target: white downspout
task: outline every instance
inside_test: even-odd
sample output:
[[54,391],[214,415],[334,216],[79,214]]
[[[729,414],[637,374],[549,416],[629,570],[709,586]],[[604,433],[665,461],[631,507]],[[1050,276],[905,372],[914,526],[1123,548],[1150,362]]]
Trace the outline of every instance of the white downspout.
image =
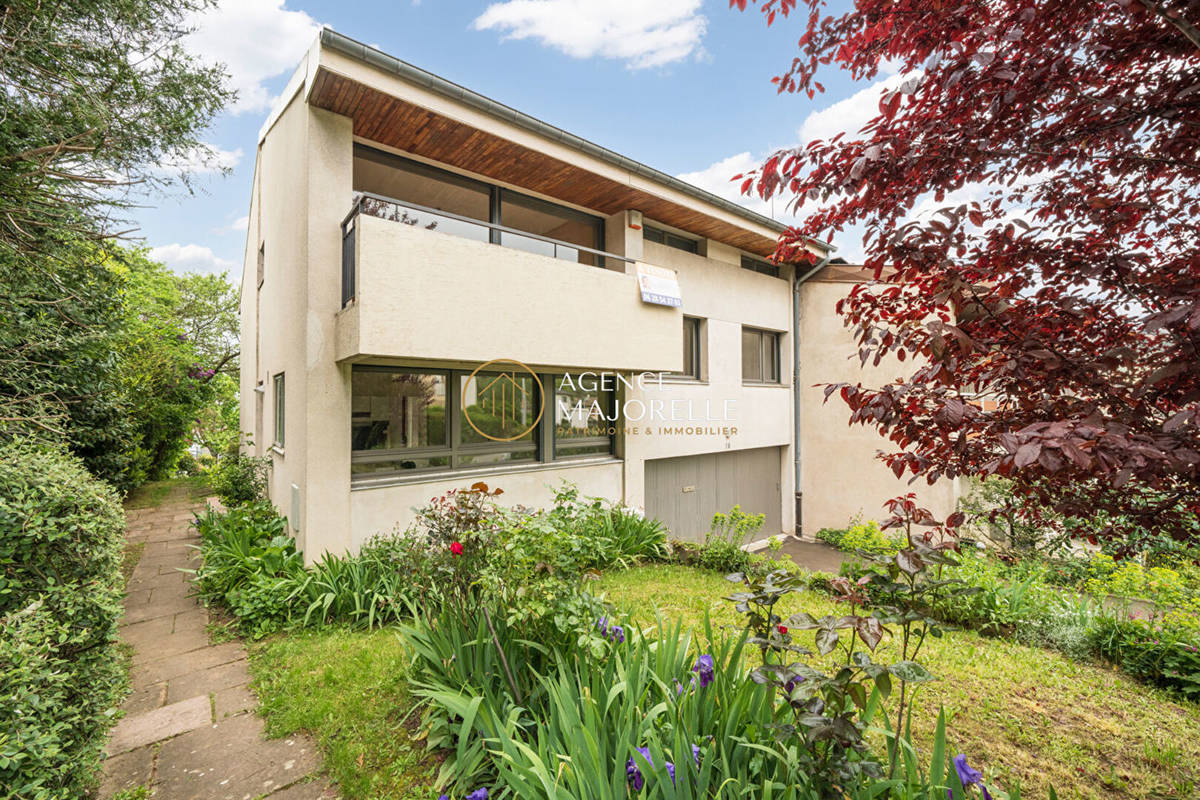
[[800,286],[827,265],[832,259],[833,248],[818,263],[802,275],[793,278],[793,317],[792,321],[793,343],[793,358],[792,362],[793,380],[793,413],[794,429],[793,433],[794,481],[795,531],[798,535],[802,533],[800,515],[802,499],[801,488],[801,416],[800,357]]

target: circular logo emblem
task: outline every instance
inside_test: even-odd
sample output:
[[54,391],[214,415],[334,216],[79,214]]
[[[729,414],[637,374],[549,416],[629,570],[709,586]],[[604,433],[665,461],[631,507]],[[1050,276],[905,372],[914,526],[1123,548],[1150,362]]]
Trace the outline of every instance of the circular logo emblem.
[[537,426],[544,412],[544,392],[540,379],[534,371],[519,361],[504,359],[494,359],[475,369],[469,376],[462,389],[461,400],[463,415],[472,429],[487,439],[499,442],[513,442],[525,436]]

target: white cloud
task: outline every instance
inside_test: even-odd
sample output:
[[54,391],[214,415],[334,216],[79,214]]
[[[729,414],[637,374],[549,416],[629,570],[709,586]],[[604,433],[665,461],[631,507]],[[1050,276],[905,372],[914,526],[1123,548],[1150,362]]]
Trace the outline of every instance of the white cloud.
[[827,107],[810,113],[801,124],[798,133],[801,144],[818,139],[828,140],[838,133],[856,134],[873,118],[879,114],[879,102],[883,92],[897,88],[909,76],[893,74],[886,79],[873,83],[850,96]]
[[209,174],[231,169],[239,164],[244,154],[241,148],[230,151],[211,144],[206,149],[196,148],[171,158],[166,159],[158,164],[156,171],[166,176],[175,177],[186,175],[191,176]]
[[174,243],[151,248],[149,252],[150,259],[164,263],[171,270],[180,273],[192,272],[207,273],[219,273],[225,271],[232,271],[236,265],[232,261],[217,256],[209,247],[195,244],[182,244]]
[[708,20],[699,12],[703,0],[550,0],[504,0],[489,6],[473,23],[477,30],[501,30],[506,38],[521,39],[532,38],[576,58],[604,57],[623,60],[632,69],[655,67],[682,60],[695,53],[699,55]]
[[227,230],[233,232],[244,232],[248,230],[248,216],[242,216],[228,226]]
[[185,46],[205,60],[224,64],[231,77],[231,86],[238,91],[238,100],[230,109],[235,113],[268,111],[275,101],[264,83],[282,73],[290,73],[297,65],[321,27],[306,12],[286,9],[284,0],[220,0],[216,8],[198,15],[193,21],[198,29],[185,40]]
[[742,181],[732,181],[733,176],[750,172],[761,165],[761,159],[755,158],[747,151],[726,158],[698,171],[677,175],[679,179],[759,213],[771,216],[770,204],[760,198],[757,194],[743,195],[740,191]]

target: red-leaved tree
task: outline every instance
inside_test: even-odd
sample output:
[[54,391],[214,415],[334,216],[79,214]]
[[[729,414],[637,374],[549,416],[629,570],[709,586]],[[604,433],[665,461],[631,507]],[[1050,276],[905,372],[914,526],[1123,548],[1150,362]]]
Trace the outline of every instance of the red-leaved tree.
[[[852,422],[873,426],[899,447],[885,458],[896,474],[927,478],[1002,475],[1011,478],[1028,511],[1090,521],[1094,533],[1124,542],[1135,528],[1200,542],[1200,33],[1200,0],[857,0],[848,14],[829,14],[819,1],[769,0],[760,6],[770,24],[779,14],[806,21],[795,60],[776,80],[780,92],[819,93],[818,72],[838,67],[857,80],[873,80],[883,66],[900,69],[906,79],[880,100],[878,114],[862,131],[776,153],[743,183],[743,191],[790,196],[801,222],[782,237],[777,258],[800,260],[805,237],[833,238],[851,226],[866,226],[866,266],[887,283],[855,287],[837,309],[856,330],[863,359],[894,358],[912,365],[910,376],[881,387],[831,386],[851,408]],[[940,210],[914,215],[914,206],[928,200]]]

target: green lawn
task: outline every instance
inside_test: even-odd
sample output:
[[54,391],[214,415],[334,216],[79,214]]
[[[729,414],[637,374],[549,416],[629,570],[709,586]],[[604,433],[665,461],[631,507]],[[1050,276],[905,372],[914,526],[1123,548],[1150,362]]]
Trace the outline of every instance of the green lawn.
[[[914,721],[918,743],[930,734],[939,706],[946,707],[950,742],[1002,786],[1019,779],[1025,797],[1042,798],[1053,784],[1061,798],[1178,798],[1194,796],[1200,785],[1200,707],[1180,704],[1111,670],[1075,663],[1055,653],[961,631],[927,644],[919,659],[940,678],[919,693]],[[425,750],[405,687],[406,656],[395,631],[353,632],[338,630],[280,636],[252,647],[252,667],[270,732],[281,736],[304,730],[318,737],[329,769],[347,799],[428,798],[439,761]],[[667,617],[697,621],[707,610],[715,622],[735,627],[738,621],[722,597],[734,588],[719,576],[680,566],[654,566],[605,575],[598,587],[614,604],[645,619],[656,608]],[[837,608],[826,596],[806,593],[787,598],[784,616],[804,609],[820,616]],[[880,660],[894,659],[887,643],[880,648]]]
[[124,508],[131,509],[154,508],[162,504],[173,488],[178,487],[185,489],[191,498],[197,499],[209,493],[208,478],[204,475],[148,482],[132,490],[124,502]]

